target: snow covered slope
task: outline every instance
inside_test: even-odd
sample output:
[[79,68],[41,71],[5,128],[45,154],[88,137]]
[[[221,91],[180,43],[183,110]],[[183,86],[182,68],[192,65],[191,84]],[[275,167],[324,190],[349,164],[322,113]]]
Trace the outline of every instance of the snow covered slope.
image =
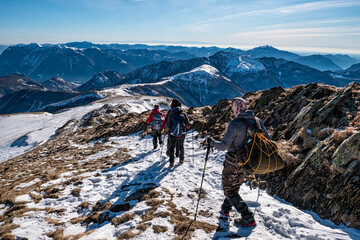
[[[125,112],[142,112],[153,108],[154,104],[158,104],[161,102],[170,102],[163,97],[134,96],[130,96],[120,90],[110,89],[106,91],[106,93],[113,96],[106,99],[100,100],[84,106],[77,107],[55,114],[45,112],[27,113],[4,115],[0,115],[0,162],[4,161],[10,158],[21,154],[32,149],[38,145],[47,141],[55,132],[55,130],[62,126],[71,119],[79,120],[88,112],[101,107],[106,104],[121,105]],[[161,104],[164,108],[167,105]]]
[[[166,108],[167,99],[144,96],[127,96],[123,88],[105,90],[113,97],[102,99],[85,107],[74,108],[58,114],[19,114],[0,117],[0,142],[1,156],[11,153],[13,157],[20,153],[25,145],[37,141],[42,144],[32,151],[0,163],[0,183],[2,187],[0,194],[0,227],[10,239],[84,239],[182,239],[193,218],[196,206],[200,183],[204,168],[205,150],[198,147],[203,138],[196,132],[188,132],[185,144],[185,163],[180,165],[177,158],[174,168],[170,168],[164,149],[153,150],[150,136],[141,137],[146,126],[145,121],[149,113],[137,114],[152,108],[155,103],[160,103],[162,109]],[[258,200],[258,189],[251,190],[245,183],[241,188],[240,194],[255,214],[257,227],[239,229],[230,221],[224,232],[216,232],[218,222],[220,206],[224,198],[221,185],[221,173],[225,152],[215,151],[208,158],[197,220],[193,223],[186,239],[231,239],[235,238],[264,239],[360,239],[360,230],[348,228],[343,224],[336,225],[329,220],[324,220],[311,211],[300,210],[283,200],[269,195],[270,189],[261,190]],[[225,124],[210,121],[228,118],[230,107],[228,101],[224,101],[214,108],[204,107],[187,112],[194,120],[199,117],[206,131],[214,132],[216,126],[217,136],[226,128]],[[325,90],[316,91],[313,84],[299,87],[302,91],[291,89],[292,93],[305,94],[303,99],[311,100],[306,91],[324,94]],[[265,99],[275,92],[267,91],[250,94],[254,99],[257,93],[264,103]],[[298,102],[297,95],[291,94],[284,96],[281,90],[274,94],[291,98],[294,102]],[[277,104],[283,121],[291,112],[284,112],[281,104]],[[284,103],[292,111],[301,112],[288,100]],[[201,70],[216,73],[204,65]],[[231,219],[237,218],[237,212],[231,211]],[[339,91],[340,99],[350,96]],[[207,120],[202,117],[211,113],[212,117]],[[327,92],[335,99],[339,100],[338,96]],[[318,94],[312,98],[319,102]],[[263,106],[267,109],[277,109],[274,107]],[[274,114],[261,112],[269,117]],[[17,148],[17,154],[10,151]],[[357,85],[352,87],[358,92]],[[252,101],[254,107],[258,101]],[[54,133],[57,126],[61,128]]]
[[[111,138],[107,145],[108,149],[90,155],[79,164],[115,156],[123,148],[128,149],[131,156],[125,163],[105,169],[81,174],[81,181],[65,184],[63,188],[59,190],[60,198],[44,198],[35,203],[27,193],[16,198],[16,202],[25,201],[28,208],[35,209],[24,216],[13,219],[13,223],[20,226],[11,231],[12,235],[32,240],[39,239],[50,239],[55,236],[68,237],[76,237],[80,239],[149,239],[149,240],[182,238],[186,229],[193,218],[197,201],[197,190],[200,185],[204,164],[205,150],[197,148],[197,140],[194,148],[191,132],[186,139],[185,147],[187,150],[185,163],[181,166],[177,161],[173,169],[169,168],[167,159],[161,149],[151,150],[149,135],[144,140],[137,134],[129,136]],[[247,203],[252,211],[256,212],[257,227],[238,229],[231,221],[226,232],[216,232],[220,206],[224,198],[221,185],[221,175],[224,153],[216,151],[210,155],[207,165],[203,187],[204,193],[199,206],[199,213],[195,227],[188,233],[191,240],[210,239],[231,239],[242,237],[248,239],[360,239],[360,231],[348,228],[342,225],[337,226],[327,220],[322,220],[312,212],[299,210],[286,202],[270,195],[265,191],[261,191],[257,202],[258,189],[251,190],[245,185],[241,186],[240,194]],[[100,210],[102,219],[99,223],[80,224],[81,220],[91,213],[94,206],[99,209],[106,203],[113,207],[112,211],[106,210]],[[74,171],[61,173],[59,178],[40,185],[40,188],[53,188],[75,177]],[[19,190],[35,184],[40,180],[35,180],[18,186]],[[135,196],[141,196],[141,189],[145,192],[149,192],[150,197],[142,199]],[[9,207],[0,204],[0,211],[5,212]],[[88,144],[76,145],[79,149],[86,149]],[[235,219],[237,214],[232,210],[230,218]],[[75,189],[81,189],[77,196]],[[124,205],[126,198],[129,205]],[[234,237],[224,238],[231,235]]]

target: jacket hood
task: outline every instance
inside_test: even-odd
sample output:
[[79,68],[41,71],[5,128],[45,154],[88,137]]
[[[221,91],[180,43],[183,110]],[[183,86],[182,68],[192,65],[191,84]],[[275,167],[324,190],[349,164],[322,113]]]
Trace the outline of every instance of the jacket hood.
[[239,113],[236,117],[236,119],[243,119],[247,120],[254,119],[255,117],[254,113],[252,112],[254,111],[248,110],[244,111],[246,112]]
[[153,109],[152,112],[153,113],[155,114],[160,113],[159,109],[157,108],[155,109]]

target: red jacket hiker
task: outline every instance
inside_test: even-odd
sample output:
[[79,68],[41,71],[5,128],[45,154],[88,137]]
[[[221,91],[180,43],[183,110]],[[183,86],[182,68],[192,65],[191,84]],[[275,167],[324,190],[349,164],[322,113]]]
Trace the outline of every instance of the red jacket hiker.
[[[164,126],[162,126],[165,120],[164,121],[164,117],[163,115],[159,110],[159,108],[154,108],[150,115],[149,116],[146,122],[148,124],[150,124],[153,120],[154,114],[160,114],[162,120],[161,121],[161,128],[160,128],[162,131],[163,127]],[[153,128],[153,126],[150,127]]]
[[151,135],[153,136],[153,141],[154,149],[156,149],[158,145],[158,140],[160,145],[163,145],[161,133],[163,130],[162,123],[163,125],[164,119],[163,115],[159,110],[159,105],[155,105],[153,110],[147,120],[146,123],[149,124],[151,123],[151,127],[152,131]]

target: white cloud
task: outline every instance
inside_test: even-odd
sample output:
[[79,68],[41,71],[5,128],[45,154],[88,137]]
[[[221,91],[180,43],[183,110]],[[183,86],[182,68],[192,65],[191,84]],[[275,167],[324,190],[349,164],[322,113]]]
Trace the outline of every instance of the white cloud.
[[242,32],[229,35],[235,37],[248,37],[256,39],[281,38],[285,38],[292,39],[290,38],[309,37],[323,37],[336,36],[351,35],[356,36],[360,34],[360,27],[344,27],[340,28],[336,27],[328,27],[324,28],[298,28],[282,29],[274,30],[252,31]]
[[281,15],[287,15],[313,11],[332,8],[338,8],[349,7],[360,6],[360,1],[349,0],[351,1],[324,1],[304,3],[299,4],[295,4],[283,7],[268,8],[264,9],[259,9],[246,11],[242,11],[235,14],[232,14],[216,18],[209,19],[192,24],[192,25],[203,24],[214,23],[218,23],[224,21],[235,20],[241,17],[248,16],[258,16]]

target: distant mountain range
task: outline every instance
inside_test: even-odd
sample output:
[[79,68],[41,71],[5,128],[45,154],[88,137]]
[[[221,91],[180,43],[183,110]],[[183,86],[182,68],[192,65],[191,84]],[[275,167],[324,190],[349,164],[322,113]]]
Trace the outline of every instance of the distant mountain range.
[[197,57],[209,57],[220,51],[236,53],[236,54],[253,58],[272,57],[300,63],[322,71],[329,70],[334,71],[349,67],[353,64],[359,63],[360,60],[344,55],[319,55],[301,56],[297,54],[286,51],[280,50],[270,46],[263,46],[245,51],[240,49],[230,48],[206,47],[201,47],[167,46],[163,45],[153,46],[141,44],[130,45],[126,44],[95,44],[88,42],[71,42],[73,43],[60,44],[56,45],[48,44],[40,45],[35,43],[26,45],[22,44],[10,46],[0,55],[0,76],[16,72],[20,72],[25,74],[36,81],[44,81],[54,76],[58,76],[73,82],[83,83],[88,80],[95,74],[109,70],[118,72],[124,75],[138,68],[151,64],[164,61],[188,60]]
[[189,60],[185,60],[170,62],[163,62],[157,63],[140,68],[130,73],[123,79],[113,85],[148,83],[155,83],[176,75],[178,81],[182,73],[193,72],[199,67],[205,64],[211,66],[223,76],[241,88],[245,92],[267,89],[277,86],[281,86],[286,88],[301,84],[306,84],[312,82],[320,82],[331,85],[338,86],[344,86],[349,82],[342,82],[342,80],[332,76],[328,73],[320,71],[298,63],[282,59],[270,58],[261,58],[255,59],[229,52],[219,52],[208,58],[194,58]]
[[0,45],[0,55],[6,48],[10,47],[7,45]]
[[16,72],[24,73],[36,81],[43,81],[54,76],[59,76],[73,82],[85,82],[95,74],[102,71],[111,70],[122,73],[126,73],[146,65],[165,60],[169,61],[181,59],[189,59],[195,56],[185,53],[171,53],[161,50],[134,49],[125,51],[116,49],[101,49],[94,46],[85,49],[79,48],[69,47],[65,45],[48,45],[31,44],[27,45],[16,45],[8,47],[0,56],[0,76]]
[[[200,106],[216,104],[220,99],[241,96],[248,92],[262,90],[280,86],[284,88],[288,88],[297,85],[315,82],[336,86],[344,86],[352,81],[360,81],[360,73],[358,63],[345,70],[331,71],[321,71],[299,63],[282,58],[266,57],[254,58],[263,55],[272,55],[276,54],[291,58],[297,56],[289,52],[278,50],[269,46],[265,46],[250,50],[248,55],[243,55],[243,51],[220,51],[208,57],[196,57],[185,60],[160,61],[136,69],[125,74],[110,70],[95,73],[89,80],[80,85],[71,82],[57,76],[50,78],[43,82],[38,82],[23,74],[11,74],[0,78],[0,93],[2,97],[0,101],[0,114],[26,111],[47,111],[51,112],[88,103],[106,96],[93,91],[111,87],[120,87],[121,91],[131,94],[137,94],[174,97],[179,98],[186,106]],[[155,56],[161,58],[170,53],[163,50],[127,49],[127,63],[131,57],[143,59],[143,63],[138,62],[138,66]],[[66,46],[58,46],[55,48],[72,52],[76,55],[82,53],[100,53],[99,60],[104,51],[99,48],[93,46],[84,50]],[[154,51],[162,53],[161,57],[154,55]],[[185,57],[184,50],[172,55],[181,53]],[[108,51],[123,52],[123,50],[112,50]],[[35,49],[43,47],[33,45]],[[17,99],[23,99],[23,104]]]

